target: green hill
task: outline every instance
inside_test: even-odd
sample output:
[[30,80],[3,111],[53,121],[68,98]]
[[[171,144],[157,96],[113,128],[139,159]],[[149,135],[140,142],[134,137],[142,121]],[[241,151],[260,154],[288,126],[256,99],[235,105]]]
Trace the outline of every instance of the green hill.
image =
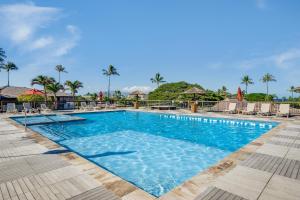
[[[192,84],[182,81],[181,82],[167,83],[162,85],[153,91],[149,93],[148,98],[150,100],[192,100],[193,96],[194,95],[181,94],[185,91],[193,87],[198,87],[196,88],[204,89],[203,87],[198,84]],[[223,97],[212,91],[208,90],[206,90],[206,94],[202,95],[197,95],[196,98],[198,100],[214,101],[219,100],[223,100]]]

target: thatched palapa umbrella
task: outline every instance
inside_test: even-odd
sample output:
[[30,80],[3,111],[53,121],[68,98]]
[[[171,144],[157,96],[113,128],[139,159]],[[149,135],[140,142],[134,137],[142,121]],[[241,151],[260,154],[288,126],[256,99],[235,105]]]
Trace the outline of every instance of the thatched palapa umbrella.
[[202,89],[196,88],[198,87],[194,87],[190,89],[189,89],[182,93],[185,94],[193,94],[194,96],[193,95],[193,100],[195,100],[196,96],[196,94],[202,95],[200,94],[205,94],[205,91]]
[[294,92],[299,93],[300,93],[300,85],[299,87],[295,87],[294,90]]
[[130,93],[131,96],[135,96],[136,98],[136,102],[132,103],[134,104],[134,108],[137,109],[139,108],[139,103],[138,102],[139,96],[145,95],[146,94],[141,91],[137,91],[139,90],[135,91],[134,91]]
[[140,98],[138,97],[146,94],[141,91],[137,90],[130,93],[131,96],[136,96],[137,99]]

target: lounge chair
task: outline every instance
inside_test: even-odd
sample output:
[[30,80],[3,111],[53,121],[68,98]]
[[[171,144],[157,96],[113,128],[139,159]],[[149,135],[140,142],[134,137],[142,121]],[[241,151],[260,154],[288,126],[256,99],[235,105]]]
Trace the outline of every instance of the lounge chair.
[[87,104],[85,103],[87,102],[81,102],[80,106],[81,104],[80,109],[81,110],[87,111],[91,110]]
[[224,112],[232,113],[232,114],[236,113],[237,103],[229,103],[229,106],[227,110],[224,110]]
[[255,114],[255,109],[256,103],[248,103],[246,109],[242,111],[242,114]]
[[102,107],[97,106],[96,102],[90,102],[89,106],[91,110],[100,110],[101,108]]
[[290,115],[290,104],[280,104],[279,107],[279,109],[276,115],[277,116],[285,116],[289,117]]
[[30,103],[23,103],[23,112],[30,113],[35,113],[38,111],[36,109],[32,108]]
[[267,115],[267,116],[271,115],[271,104],[269,103],[262,103],[261,105],[260,112],[259,110],[258,114],[263,115]]
[[114,104],[106,103],[105,108],[106,109],[116,109],[116,105]]
[[7,103],[6,108],[6,113],[17,113],[18,111],[16,108],[16,107],[15,103]]
[[44,112],[51,112],[52,110],[47,107],[46,104],[41,104],[41,111]]

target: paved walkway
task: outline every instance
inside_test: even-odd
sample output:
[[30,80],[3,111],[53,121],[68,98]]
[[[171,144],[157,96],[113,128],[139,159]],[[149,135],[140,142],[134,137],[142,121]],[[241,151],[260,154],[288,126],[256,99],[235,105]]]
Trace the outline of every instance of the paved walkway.
[[292,123],[286,123],[286,127],[280,130],[264,144],[253,153],[246,159],[224,176],[218,178],[216,182],[204,192],[195,199],[200,200],[211,200],[216,199],[220,200],[235,199],[248,199],[252,200],[256,199],[263,200],[300,200],[300,124]]
[[120,199],[97,181],[91,177],[83,170],[79,167],[72,164],[59,155],[59,152],[64,152],[63,148],[50,149],[42,145],[27,137],[28,135],[23,130],[16,127],[1,119],[0,120],[0,200],[59,200],[68,199],[72,200],[79,199],[77,200],[87,199],[116,200]]
[[[118,200],[151,200],[155,198],[136,188],[126,182],[96,166],[91,166],[88,161],[80,159],[67,160],[66,155],[61,156],[66,150],[52,143],[37,141],[38,138],[33,138],[21,129],[0,118],[0,200],[6,199],[15,200],[32,200],[43,199],[48,200],[65,199]],[[221,175],[201,173],[167,194],[163,195],[160,199],[165,200],[211,200],[215,199],[228,200],[252,200],[256,199],[263,200],[300,200],[300,121],[285,121],[282,126],[266,137],[255,141],[249,146],[252,150],[240,155],[248,155],[240,162],[226,162],[214,168],[221,171]],[[226,170],[219,170],[220,166]]]

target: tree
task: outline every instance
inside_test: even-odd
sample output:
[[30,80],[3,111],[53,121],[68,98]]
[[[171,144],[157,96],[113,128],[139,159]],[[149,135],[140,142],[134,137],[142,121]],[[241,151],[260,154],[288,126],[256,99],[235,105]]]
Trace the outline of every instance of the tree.
[[156,73],[154,78],[152,78],[150,79],[152,83],[156,83],[157,85],[158,88],[161,82],[162,83],[166,82],[165,80],[164,82],[164,77],[161,76],[160,73]]
[[36,78],[32,79],[31,84],[32,85],[39,85],[43,87],[44,89],[44,93],[45,101],[47,101],[47,85],[48,85],[55,82],[55,79],[54,78],[42,75],[37,76]]
[[109,65],[107,69],[104,69],[102,70],[103,74],[104,75],[108,77],[108,99],[110,96],[110,80],[111,76],[115,76],[115,75],[119,76],[120,75],[117,71],[117,70],[113,65]]
[[7,73],[7,77],[8,81],[7,86],[10,86],[10,71],[17,70],[18,70],[18,67],[12,62],[6,62],[8,63],[1,66],[0,67],[2,69],[6,71]]
[[268,73],[264,75],[261,80],[263,83],[266,83],[267,94],[266,99],[267,101],[269,94],[269,82],[276,82],[276,80],[274,76]]
[[291,86],[289,90],[290,91],[292,96],[292,101],[294,98],[295,87],[293,86]]
[[243,78],[242,76],[242,80],[241,84],[245,84],[246,88],[245,86],[246,95],[248,92],[248,85],[253,84],[254,84],[253,80],[247,75],[246,74]]
[[75,100],[75,95],[78,91],[78,89],[83,87],[83,86],[82,82],[81,82],[77,80],[73,82],[68,80],[68,81],[65,82],[65,84],[71,92],[74,100]]
[[0,48],[0,68],[2,66],[4,61],[6,57],[6,54],[4,50],[2,49],[4,48]]
[[121,99],[122,98],[122,94],[120,90],[115,90],[117,91],[114,91],[113,97],[117,100]]
[[49,84],[46,86],[46,88],[47,90],[53,93],[55,103],[57,100],[57,92],[59,92],[59,91],[62,87],[58,82],[54,82]]
[[227,90],[228,90],[226,86],[222,86],[221,90],[222,90],[224,97],[228,96],[227,95]]
[[66,73],[68,72],[64,69],[66,68],[61,65],[57,65],[55,68],[55,69],[58,73],[59,75],[59,79],[57,80],[59,80],[58,82],[60,85],[61,81],[61,73]]

